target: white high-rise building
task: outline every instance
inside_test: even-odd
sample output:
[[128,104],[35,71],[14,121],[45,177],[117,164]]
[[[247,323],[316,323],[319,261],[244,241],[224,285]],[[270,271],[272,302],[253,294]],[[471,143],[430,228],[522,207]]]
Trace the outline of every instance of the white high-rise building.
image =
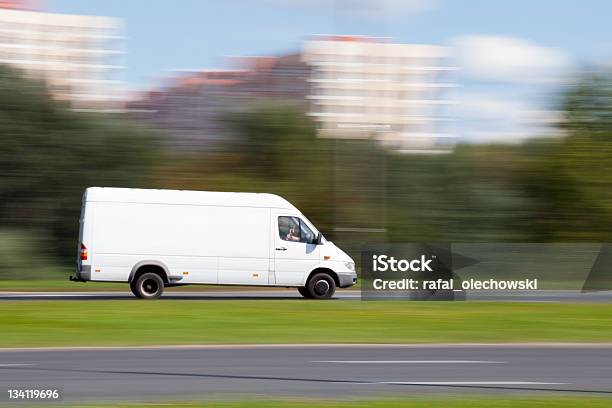
[[110,108],[121,107],[125,100],[124,67],[123,63],[125,38],[120,35],[122,27],[121,20],[107,17],[59,14],[17,9],[0,8],[0,64],[7,64],[23,70],[30,76],[45,80],[52,96],[58,99],[70,101],[74,108]]
[[353,36],[318,36],[304,43],[302,53],[303,61],[310,66],[310,114],[318,124],[321,137],[374,138],[397,149],[418,151],[443,150],[452,147],[454,139],[451,123],[450,107],[452,103],[450,90],[454,87],[450,73],[454,68],[449,66],[450,50],[442,46],[403,44],[392,43],[387,39]]

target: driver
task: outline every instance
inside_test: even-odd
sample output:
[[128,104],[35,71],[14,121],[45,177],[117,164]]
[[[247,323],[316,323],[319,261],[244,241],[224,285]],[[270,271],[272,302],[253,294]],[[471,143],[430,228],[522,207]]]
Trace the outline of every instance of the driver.
[[290,227],[289,231],[286,236],[286,240],[290,241],[299,242],[300,240],[300,238],[298,234],[297,235],[294,227]]

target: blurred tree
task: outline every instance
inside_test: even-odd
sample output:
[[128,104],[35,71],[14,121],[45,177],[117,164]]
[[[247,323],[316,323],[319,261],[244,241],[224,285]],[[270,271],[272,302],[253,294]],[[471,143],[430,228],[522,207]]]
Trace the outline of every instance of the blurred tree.
[[[0,279],[7,279],[44,277],[44,273],[49,273],[58,272],[53,270],[52,265],[54,265],[53,260],[42,251],[44,248],[44,236],[41,236],[40,231],[21,228],[14,228],[0,227]],[[17,271],[19,275],[15,276]]]
[[530,194],[537,201],[534,229],[540,239],[547,240],[573,242],[579,241],[608,242],[612,237],[612,75],[607,75],[584,76],[579,82],[568,90],[561,104],[563,115],[559,128],[565,137],[559,140],[534,142],[528,145],[529,165],[525,167],[525,177]]
[[52,100],[42,83],[23,78],[19,72],[5,67],[0,67],[0,197],[0,225],[40,230],[45,248],[35,248],[30,254],[35,257],[38,251],[49,253],[64,261],[73,260],[76,251],[79,213],[82,193],[87,186],[143,186],[156,157],[155,139],[149,134],[130,126],[121,119],[72,111],[67,104]]
[[326,162],[324,155],[329,153],[329,144],[316,138],[316,130],[314,125],[298,106],[290,104],[283,105],[277,104],[259,104],[249,109],[234,113],[229,116],[228,120],[241,136],[233,150],[242,153],[245,160],[245,165],[242,169],[250,176],[259,175],[270,179],[293,178],[297,175],[315,169],[317,165]]
[[516,146],[492,145],[458,145],[453,153],[437,155],[409,155],[395,154],[390,157],[388,173],[389,177],[388,198],[390,214],[388,218],[388,239],[392,242],[472,242],[525,241],[530,239],[530,203],[517,178],[517,172],[522,162]]
[[389,240],[394,241],[432,241],[471,242],[475,241],[556,242],[608,242],[612,237],[612,75],[585,76],[564,94],[561,101],[562,121],[558,125],[558,137],[531,141],[520,145],[459,145],[453,153],[437,157],[425,156],[391,156],[389,174]]

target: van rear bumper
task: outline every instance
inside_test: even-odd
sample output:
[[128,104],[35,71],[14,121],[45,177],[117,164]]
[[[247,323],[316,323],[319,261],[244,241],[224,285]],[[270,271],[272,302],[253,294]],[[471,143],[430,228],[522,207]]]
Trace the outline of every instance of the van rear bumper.
[[91,279],[91,265],[80,265],[80,269],[77,269],[75,275],[72,275],[68,278],[72,281],[78,281],[83,282],[92,280]]
[[352,286],[356,284],[357,282],[357,274],[355,273],[351,273],[347,274],[343,273],[337,273],[340,288],[344,288]]

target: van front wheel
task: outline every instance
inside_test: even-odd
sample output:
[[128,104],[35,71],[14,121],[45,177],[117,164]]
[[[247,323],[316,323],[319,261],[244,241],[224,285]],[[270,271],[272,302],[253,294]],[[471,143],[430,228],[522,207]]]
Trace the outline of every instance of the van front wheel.
[[308,282],[306,288],[310,298],[317,299],[328,299],[332,297],[335,292],[336,286],[334,279],[329,275],[325,273],[316,273]]
[[164,287],[164,283],[162,279],[158,274],[152,273],[145,273],[137,279],[134,289],[136,296],[142,299],[153,299],[158,298],[162,295]]
[[303,297],[308,299],[311,298],[310,294],[307,288],[305,287],[298,287],[297,289],[298,291]]

